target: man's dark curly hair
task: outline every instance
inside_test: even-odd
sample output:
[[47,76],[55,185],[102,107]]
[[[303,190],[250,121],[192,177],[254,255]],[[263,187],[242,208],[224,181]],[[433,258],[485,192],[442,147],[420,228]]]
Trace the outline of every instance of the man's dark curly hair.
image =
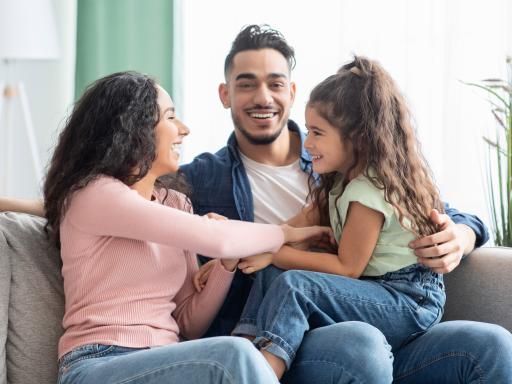
[[290,70],[294,68],[295,64],[295,55],[294,50],[286,41],[280,32],[271,28],[267,25],[248,25],[242,29],[236,37],[232,44],[232,47],[225,60],[224,69],[225,78],[227,79],[232,68],[234,57],[237,53],[249,50],[258,50],[267,48],[276,50],[282,54],[287,61]]
[[[101,175],[111,176],[130,186],[146,175],[156,157],[155,128],[159,120],[160,113],[157,101],[158,95],[155,81],[149,76],[134,72],[121,72],[109,75],[91,84],[77,102],[60,135],[50,163],[43,188],[47,223],[47,229],[50,228],[56,242],[59,246],[59,226],[73,193],[89,184],[93,180]],[[166,182],[158,181],[157,186],[172,188],[181,183],[180,177],[166,177]]]

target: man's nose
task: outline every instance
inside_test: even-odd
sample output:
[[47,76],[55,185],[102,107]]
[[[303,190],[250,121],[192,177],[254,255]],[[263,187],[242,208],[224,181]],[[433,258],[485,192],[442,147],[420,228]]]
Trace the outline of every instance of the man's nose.
[[254,103],[263,106],[271,105],[273,100],[272,94],[270,90],[266,85],[261,85],[263,86],[258,87],[254,99]]

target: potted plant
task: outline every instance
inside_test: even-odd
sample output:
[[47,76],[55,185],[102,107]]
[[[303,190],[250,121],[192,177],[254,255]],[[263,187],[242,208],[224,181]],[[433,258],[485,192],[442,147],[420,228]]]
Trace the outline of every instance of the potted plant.
[[487,79],[477,83],[466,83],[484,90],[489,98],[492,113],[496,121],[496,125],[494,137],[482,137],[488,146],[487,157],[487,191],[492,230],[494,234],[495,245],[512,247],[512,57],[507,57],[506,61],[507,67],[507,79]]

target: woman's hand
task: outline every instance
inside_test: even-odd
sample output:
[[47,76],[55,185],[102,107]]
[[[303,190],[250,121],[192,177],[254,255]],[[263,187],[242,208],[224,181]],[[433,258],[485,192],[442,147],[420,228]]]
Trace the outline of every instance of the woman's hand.
[[335,244],[334,236],[331,228],[323,226],[316,226],[304,227],[298,228],[292,227],[286,224],[279,225],[283,231],[285,239],[285,243],[297,243],[325,241],[327,239],[330,244]]
[[193,279],[193,284],[197,292],[201,292],[204,287],[205,287],[212,269],[219,260],[218,259],[214,259],[202,265],[196,273],[194,274]]
[[265,268],[272,263],[273,257],[273,253],[264,253],[258,255],[250,256],[242,259],[238,265],[238,268],[245,274],[250,274]]

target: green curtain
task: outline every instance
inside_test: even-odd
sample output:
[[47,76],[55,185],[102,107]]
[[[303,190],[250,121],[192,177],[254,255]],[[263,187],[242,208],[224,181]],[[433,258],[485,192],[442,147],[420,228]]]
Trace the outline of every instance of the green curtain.
[[148,74],[154,77],[172,95],[173,29],[173,0],[77,0],[77,39],[75,93],[76,99],[80,96],[88,84],[97,79],[114,72],[128,70],[134,70]]

